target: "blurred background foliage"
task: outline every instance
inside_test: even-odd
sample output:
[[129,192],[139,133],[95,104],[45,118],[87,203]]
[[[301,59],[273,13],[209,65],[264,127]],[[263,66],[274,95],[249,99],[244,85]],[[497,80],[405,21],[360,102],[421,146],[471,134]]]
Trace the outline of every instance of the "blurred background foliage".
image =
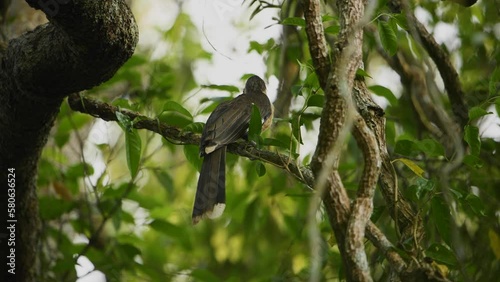
[[[89,277],[96,270],[105,274],[107,281],[304,281],[309,277],[310,249],[305,227],[310,190],[281,169],[229,154],[227,165],[227,209],[220,219],[192,226],[190,218],[200,163],[197,146],[179,144],[174,140],[166,140],[151,132],[132,130],[129,121],[107,123],[73,111],[64,102],[40,164],[38,185],[43,231],[41,250],[44,281],[76,281],[74,260],[79,256],[88,258],[93,265],[78,275]],[[386,111],[388,148],[394,159],[405,160],[394,163],[399,177],[399,187],[424,220],[426,235],[420,246],[425,255],[439,265],[445,275],[456,281],[494,281],[499,273],[500,246],[499,203],[500,172],[499,95],[500,28],[498,2],[481,0],[469,9],[448,1],[416,1],[410,8],[422,16],[428,29],[437,32],[439,26],[455,26],[455,44],[440,43],[458,69],[471,111],[464,141],[469,147],[464,163],[451,174],[450,184],[453,206],[444,200],[439,182],[439,168],[453,157],[453,152],[445,153],[446,144],[436,138],[423,126],[408,94],[379,52],[380,46],[389,54],[403,52],[416,61],[428,60],[426,53],[405,29],[404,16],[390,13],[385,0],[379,0],[366,31],[364,45],[365,79]],[[174,22],[168,30],[157,29],[167,50],[163,56],[155,55],[153,47],[141,47],[110,81],[87,92],[88,96],[146,115],[188,131],[200,132],[209,112],[221,101],[239,94],[246,76],[232,85],[202,85],[195,78],[199,61],[210,62],[216,51],[203,45],[204,35],[178,1],[178,10],[164,13],[173,13]],[[252,25],[252,17],[267,9],[275,12],[274,25],[281,25],[284,33],[278,38],[248,42],[247,53],[258,52],[266,66],[265,79],[279,80],[275,103],[277,115],[274,128],[262,135],[264,147],[296,157],[303,165],[307,165],[314,150],[323,98],[309,55],[301,8],[296,1],[254,1],[243,3],[248,10],[248,28]],[[321,209],[317,215],[322,237],[322,281],[334,281],[343,278],[340,256],[325,215]],[[349,192],[355,192],[361,170],[362,154],[350,138],[343,151],[340,170]],[[377,194],[372,219],[390,239],[404,250],[381,195]],[[329,43],[333,43],[340,27],[334,5],[325,4],[323,20]],[[384,256],[368,243],[367,248],[375,280],[386,280]],[[433,72],[439,92],[444,92],[437,70]],[[449,112],[447,96],[442,94],[443,103]],[[484,134],[492,129],[496,129],[496,135]],[[139,26],[145,19],[138,13]],[[16,14],[7,19],[15,23]],[[142,3],[133,1],[135,9]]]

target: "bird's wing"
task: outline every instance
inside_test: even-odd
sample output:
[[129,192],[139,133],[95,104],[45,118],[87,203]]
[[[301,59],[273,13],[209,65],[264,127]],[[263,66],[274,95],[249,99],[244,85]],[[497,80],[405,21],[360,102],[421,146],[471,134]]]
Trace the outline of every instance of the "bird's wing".
[[247,130],[251,115],[252,105],[250,101],[247,101],[247,96],[243,94],[230,101],[220,104],[212,113],[206,123],[202,136],[201,144],[202,146],[202,153],[209,153],[220,147],[234,142],[243,136]]

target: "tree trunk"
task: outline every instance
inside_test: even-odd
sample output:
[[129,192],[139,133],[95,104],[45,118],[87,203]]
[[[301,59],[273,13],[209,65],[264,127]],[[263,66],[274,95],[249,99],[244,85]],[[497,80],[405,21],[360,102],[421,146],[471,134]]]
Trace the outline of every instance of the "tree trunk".
[[0,176],[4,188],[0,194],[2,230],[0,234],[3,260],[3,281],[38,281],[39,267],[38,251],[40,224],[36,186],[37,163],[63,99],[71,93],[91,88],[111,78],[118,68],[132,55],[138,39],[138,32],[132,13],[123,0],[97,1],[76,0],[72,1],[42,1],[28,0],[27,3],[34,8],[42,10],[47,16],[50,22],[9,41],[6,50],[0,50],[0,149]]

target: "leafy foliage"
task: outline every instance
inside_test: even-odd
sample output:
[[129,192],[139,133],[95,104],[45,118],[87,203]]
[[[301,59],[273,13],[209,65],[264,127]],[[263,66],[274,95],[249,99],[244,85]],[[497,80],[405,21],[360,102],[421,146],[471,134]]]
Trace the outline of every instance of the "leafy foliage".
[[[47,269],[45,280],[69,281],[74,275],[74,254],[86,256],[111,281],[169,281],[188,276],[194,281],[302,281],[308,279],[311,261],[308,238],[305,229],[310,190],[280,168],[228,154],[227,165],[227,208],[221,219],[192,226],[190,216],[200,162],[199,147],[162,139],[152,133],[131,128],[134,121],[118,114],[119,124],[100,123],[88,116],[73,112],[63,104],[48,147],[43,152],[38,178],[40,211],[43,222],[43,269]],[[500,231],[497,218],[500,181],[499,141],[482,135],[486,117],[500,115],[499,72],[500,48],[492,27],[498,22],[493,1],[484,1],[467,9],[447,2],[425,1],[418,6],[430,15],[430,28],[442,23],[457,25],[461,46],[447,52],[463,61],[459,72],[467,97],[469,122],[462,130],[461,142],[468,147],[462,162],[450,175],[448,190],[441,185],[441,168],[454,160],[455,152],[449,151],[449,142],[431,133],[414,104],[407,87],[400,94],[374,81],[369,74],[371,69],[385,63],[377,51],[380,46],[390,57],[401,51],[418,61],[427,54],[414,40],[404,14],[392,14],[381,0],[371,26],[378,32],[365,34],[365,69],[358,72],[375,95],[385,98],[389,103],[385,109],[387,119],[386,132],[388,148],[398,175],[399,187],[425,221],[425,238],[418,247],[453,280],[493,281],[500,271]],[[111,80],[89,92],[119,107],[157,118],[159,122],[175,126],[186,132],[200,133],[207,114],[228,97],[209,98],[194,104],[187,100],[197,91],[219,91],[233,96],[240,88],[233,85],[198,85],[194,75],[194,62],[211,59],[211,54],[201,46],[199,34],[189,15],[180,12],[171,28],[161,35],[171,49],[164,57],[152,59],[146,50],[139,50]],[[295,28],[294,37],[287,45],[273,38],[264,42],[250,41],[247,51],[261,54],[267,66],[267,76],[283,77],[282,55],[290,59],[298,69],[298,78],[291,88],[292,104],[290,115],[276,119],[274,131],[261,133],[259,111],[253,111],[249,137],[260,146],[285,153],[307,166],[315,146],[319,119],[325,100],[309,56],[303,17],[289,13],[275,23]],[[325,214],[320,209],[318,227],[321,232],[322,280],[343,279],[342,261]],[[343,150],[339,170],[350,192],[355,192],[362,168],[362,157],[353,140],[349,139]],[[381,195],[377,194],[374,201],[375,211],[372,218],[392,241],[404,247],[409,242],[401,242]],[[375,280],[385,280],[387,263],[374,247],[367,244]],[[333,41],[340,28],[336,16],[323,16],[327,37]],[[253,0],[259,3],[253,14],[272,7]],[[440,95],[445,110],[451,112],[446,96]],[[325,5],[326,12],[334,14],[336,9]]]

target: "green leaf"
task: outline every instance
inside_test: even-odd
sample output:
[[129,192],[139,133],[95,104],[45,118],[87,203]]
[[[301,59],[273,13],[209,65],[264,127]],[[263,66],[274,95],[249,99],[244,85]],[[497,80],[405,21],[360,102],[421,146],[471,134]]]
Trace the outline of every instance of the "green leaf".
[[444,156],[444,148],[441,143],[440,143],[433,139],[423,139],[425,140],[420,140],[415,142],[415,147],[427,155],[427,156],[434,157]]
[[468,114],[469,118],[469,122],[473,121],[483,116],[490,114],[492,114],[491,112],[487,112],[487,111],[480,107],[475,106],[470,109]]
[[57,259],[54,266],[50,269],[56,273],[64,273],[70,271],[74,271],[75,267],[75,264],[73,260],[65,259]]
[[396,18],[395,20],[393,17],[389,17],[387,21],[388,24],[391,29],[392,30],[393,30],[396,35],[397,38],[397,36],[398,30]]
[[162,112],[158,118],[159,120],[160,121],[169,125],[184,129],[185,127],[193,122],[193,119],[186,116],[177,112]]
[[478,156],[479,156],[481,146],[481,142],[479,134],[479,128],[475,126],[469,125],[465,126],[464,139],[468,144],[470,148],[471,154],[471,155]]
[[418,200],[422,199],[426,196],[428,192],[432,191],[434,189],[435,185],[433,181],[423,178],[418,178],[416,181],[416,185],[413,185],[414,188],[415,186],[415,195]]
[[196,281],[207,282],[216,282],[221,281],[221,278],[218,277],[208,270],[206,269],[202,269],[198,268],[191,271],[190,276],[196,280]]
[[412,161],[408,159],[403,158],[399,158],[392,161],[394,162],[398,161],[403,163],[404,164],[417,175],[420,177],[423,177],[424,170],[420,168],[417,164]]
[[410,140],[406,140],[405,139],[397,141],[395,147],[394,152],[398,154],[406,156],[410,156],[414,154],[415,153],[413,147],[414,149],[414,142]]
[[483,160],[477,156],[473,155],[465,155],[463,159],[463,163],[470,167],[477,169],[482,168],[484,164]]
[[397,40],[396,31],[392,29],[388,22],[379,19],[378,24],[379,36],[383,47],[386,52],[390,55],[392,56],[396,54],[398,47]]
[[148,58],[147,58],[142,54],[135,53],[135,54],[130,57],[131,58],[127,60],[123,67],[125,67],[130,68],[144,65],[150,62]]
[[433,139],[428,139],[412,141],[412,140],[403,139],[397,141],[395,148],[395,153],[407,156],[412,156],[417,154],[421,152],[431,157],[438,157],[444,155],[444,148],[442,144]]
[[398,102],[398,100],[391,90],[383,86],[379,85],[374,85],[369,87],[368,87],[375,95],[386,98],[392,106],[397,106]]
[[261,5],[257,5],[253,12],[251,14],[249,18],[249,20],[252,20],[257,14],[263,10],[262,6]]
[[159,118],[160,121],[170,125],[182,128],[193,122],[193,118],[190,112],[183,107],[183,106],[176,102],[172,101],[167,101],[163,106],[162,112],[160,113]]
[[115,100],[113,100],[111,104],[114,106],[121,108],[130,109],[132,109],[132,106],[130,104],[130,100],[128,99],[122,98],[118,98]]
[[125,149],[127,156],[127,165],[130,172],[130,177],[135,178],[139,169],[139,164],[141,160],[141,138],[138,133],[136,129],[134,129],[125,132]]
[[116,111],[115,114],[117,118],[118,123],[123,130],[126,131],[130,130],[132,127],[132,122],[128,116],[118,111]]
[[148,225],[155,230],[168,236],[179,236],[182,232],[179,227],[167,221],[158,219],[156,219]]
[[69,179],[76,179],[81,178],[88,175],[92,175],[94,172],[93,168],[90,164],[86,163],[78,163],[68,168],[65,174],[65,177]]
[[435,261],[451,266],[456,266],[457,261],[452,251],[447,247],[443,245],[439,244],[432,244],[425,252],[427,256],[431,258]]
[[305,88],[301,85],[293,85],[291,88],[291,92],[295,98],[297,96],[302,96],[302,89]]
[[322,15],[322,22],[332,21],[336,20],[334,21],[338,21],[338,17],[336,16],[331,15],[327,14],[326,15]]
[[174,181],[170,174],[166,171],[162,170],[153,170],[154,174],[160,183],[162,187],[166,190],[169,196],[172,196],[174,193],[175,192],[174,187]]
[[65,213],[69,212],[74,206],[75,203],[64,200],[56,198],[51,196],[47,197],[39,197],[39,209],[41,218],[45,220],[49,220],[56,219],[60,217]]
[[117,251],[119,252],[121,257],[125,260],[132,258],[133,258],[137,255],[140,255],[141,253],[140,249],[135,246],[131,244],[126,244],[118,244],[116,247]]
[[70,135],[73,131],[81,128],[93,119],[88,115],[83,115],[80,113],[73,113],[69,116],[66,116],[61,118],[61,115],[58,119],[58,124],[57,129],[54,135],[54,139],[57,146],[61,148],[69,141]]
[[186,249],[190,249],[189,234],[185,231],[187,230],[177,225],[175,225],[167,221],[157,219],[152,222],[149,225],[151,228],[169,237],[174,239],[183,245]]
[[476,215],[485,216],[485,207],[483,201],[477,196],[473,194],[468,194],[465,198],[465,202],[469,205],[472,210]]
[[190,163],[199,171],[201,170],[202,159],[199,156],[199,147],[195,145],[185,145],[183,148],[184,154],[189,162]]
[[292,133],[296,140],[301,144],[303,144],[302,141],[301,128],[300,115],[294,115],[292,118],[291,124],[292,126]]
[[415,184],[409,185],[411,186],[406,189],[409,196],[410,196],[409,200],[416,203],[416,204],[427,203],[428,199],[425,197],[433,190],[435,186],[434,181],[420,177],[416,179]]
[[258,54],[262,54],[264,50],[264,46],[258,42],[256,41],[250,41],[249,46],[250,44],[248,51],[249,52],[253,50],[255,50]]
[[104,192],[102,195],[101,201],[102,200],[108,200],[110,199],[115,200],[120,198],[123,197],[124,193],[127,189],[129,185],[130,184],[125,183],[123,184],[122,184],[117,188],[116,188],[113,186],[106,186],[103,188]]
[[255,168],[258,175],[260,177],[264,176],[266,173],[266,169],[263,163],[259,161],[255,163],[257,164],[256,165]]
[[[500,67],[497,66],[493,72],[490,78],[489,85],[489,97],[499,95],[500,87]],[[500,115],[500,112],[497,113]]]
[[340,31],[340,25],[333,25],[325,28],[325,32],[330,34],[337,35]]
[[124,132],[125,134],[125,146],[127,163],[132,179],[137,175],[138,170],[140,162],[142,145],[141,143],[141,139],[136,129],[133,128],[133,123],[128,116],[125,115],[118,111],[115,114],[118,120],[118,123]]
[[310,107],[318,107],[323,108],[325,99],[324,95],[311,95],[307,101],[307,106]]
[[359,68],[358,68],[356,72],[356,76],[363,77],[373,78],[364,70]]
[[[275,40],[272,38],[270,38],[267,42],[263,43],[260,43],[256,41],[250,41],[248,51],[247,49],[247,53],[250,53],[251,51],[255,51],[261,55],[266,51],[270,51],[273,49],[276,44]],[[273,52],[268,53],[271,55],[272,53]],[[234,91],[237,92],[238,90]]]
[[249,140],[253,141],[258,144],[260,143],[259,141],[260,135],[262,128],[262,122],[260,112],[257,106],[256,105],[252,105],[252,111],[249,126],[248,136]]
[[138,172],[141,156],[141,147],[142,149],[141,139],[136,129],[133,129],[125,132],[125,147],[126,153],[127,163],[132,179],[134,179]]
[[183,128],[183,131],[193,132],[196,133],[200,133],[200,135],[203,131],[204,125],[206,125],[202,122],[194,122],[188,125]]
[[308,74],[303,82],[303,84],[304,88],[317,89],[321,88],[320,87],[318,78],[315,72],[310,72],[312,73],[308,73]]
[[171,111],[179,113],[187,117],[192,120],[193,117],[192,117],[191,113],[178,103],[174,101],[167,101],[163,106],[163,112],[167,112]]
[[449,245],[451,244],[451,235],[452,229],[451,216],[450,211],[448,206],[441,197],[436,196],[431,199],[431,212],[429,213],[439,233],[444,241]]
[[262,145],[267,146],[273,146],[282,148],[286,149],[288,148],[288,144],[286,144],[280,140],[275,138],[265,138],[262,143]]
[[122,220],[121,215],[122,211],[120,207],[114,214],[113,213],[112,219],[113,227],[117,233],[121,225]]
[[283,25],[287,25],[298,26],[305,27],[305,19],[300,17],[290,17],[282,20],[281,23]]
[[224,91],[228,92],[233,93],[239,92],[239,90],[236,86],[230,85],[203,85],[200,87],[204,88],[216,90]]
[[396,22],[401,28],[405,30],[409,30],[409,26],[408,24],[406,15],[402,14],[393,14],[392,16],[396,21]]

